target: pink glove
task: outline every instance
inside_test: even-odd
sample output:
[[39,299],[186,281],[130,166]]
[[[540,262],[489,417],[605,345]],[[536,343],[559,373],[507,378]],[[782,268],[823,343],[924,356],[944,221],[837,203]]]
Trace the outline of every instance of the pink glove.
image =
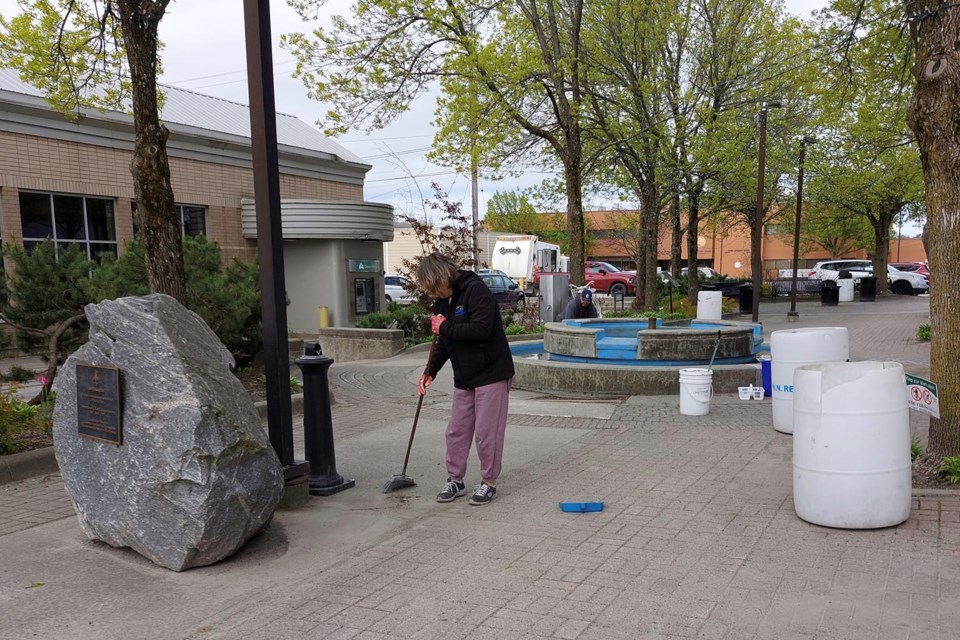
[[418,393],[422,396],[426,394],[427,389],[433,381],[432,377],[425,373],[420,377],[418,385]]
[[439,335],[441,326],[446,320],[445,316],[438,314],[436,314],[431,317],[431,330],[434,335]]

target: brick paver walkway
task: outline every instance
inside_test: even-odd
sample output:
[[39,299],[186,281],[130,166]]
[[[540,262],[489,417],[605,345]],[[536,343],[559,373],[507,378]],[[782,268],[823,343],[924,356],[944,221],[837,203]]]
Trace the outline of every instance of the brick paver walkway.
[[[235,561],[175,575],[138,559],[77,542],[77,528],[54,522],[36,528],[35,542],[16,529],[0,529],[0,554],[35,547],[69,579],[71,598],[60,591],[27,590],[23,582],[40,570],[0,569],[0,637],[153,638],[497,639],[540,638],[603,640],[658,638],[821,640],[960,638],[960,495],[916,497],[909,521],[889,529],[857,531],[822,528],[797,519],[792,504],[791,437],[772,430],[769,402],[742,402],[730,395],[714,397],[708,416],[679,416],[676,397],[630,397],[602,416],[586,419],[512,413],[508,433],[520,446],[508,450],[498,498],[488,507],[433,503],[433,486],[385,496],[359,480],[357,488],[298,511],[278,513],[270,530]],[[385,479],[383,469],[364,469],[365,456],[407,429],[416,399],[411,391],[426,354],[413,354],[384,362],[333,366],[338,461],[371,478]],[[925,299],[896,299],[837,310],[802,303],[800,324],[786,324],[787,302],[764,306],[764,332],[795,326],[850,326],[852,359],[898,359],[912,372],[926,374],[930,348],[912,340],[918,323],[925,321]],[[37,502],[49,520],[64,515],[63,486],[53,477],[0,487],[0,527],[15,521],[16,503]],[[436,452],[449,404],[449,384],[440,379],[425,404],[417,463],[424,466],[427,447]],[[604,500],[605,511],[594,514],[561,513],[557,500]],[[100,570],[93,576],[75,574],[79,566]]]

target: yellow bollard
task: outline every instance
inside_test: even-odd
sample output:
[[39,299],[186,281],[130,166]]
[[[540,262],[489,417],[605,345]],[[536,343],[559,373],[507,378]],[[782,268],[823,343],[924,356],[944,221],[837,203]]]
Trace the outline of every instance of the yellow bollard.
[[324,329],[329,328],[329,308],[326,306],[319,306],[319,328]]

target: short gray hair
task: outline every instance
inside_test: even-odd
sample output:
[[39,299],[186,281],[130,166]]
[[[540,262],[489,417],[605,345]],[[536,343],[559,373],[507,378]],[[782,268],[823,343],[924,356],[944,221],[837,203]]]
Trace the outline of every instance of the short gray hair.
[[433,253],[423,257],[417,268],[417,279],[421,289],[433,297],[438,297],[438,290],[445,285],[451,286],[459,275],[459,266],[454,260],[442,254]]

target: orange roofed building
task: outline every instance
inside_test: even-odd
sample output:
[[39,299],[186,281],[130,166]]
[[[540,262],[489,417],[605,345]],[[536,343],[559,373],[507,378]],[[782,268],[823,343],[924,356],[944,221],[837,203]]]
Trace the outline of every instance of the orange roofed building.
[[[697,257],[699,266],[707,266],[724,275],[735,278],[746,278],[751,276],[750,227],[742,221],[719,229],[704,221],[700,226]],[[638,215],[635,210],[603,210],[583,212],[588,237],[586,253],[589,259],[605,261],[625,269],[635,269],[635,264],[629,242],[623,240],[616,231]],[[776,278],[779,271],[792,269],[793,243],[792,227],[785,232],[779,225],[767,225],[765,229],[761,250],[765,279]],[[891,241],[888,262],[902,262],[927,261],[921,238],[912,238],[896,238]],[[865,259],[869,257],[866,251],[860,250],[833,257],[824,249],[800,254],[798,263],[800,275],[818,261],[839,258]],[[658,266],[665,270],[670,268],[671,229],[665,224],[661,229],[658,245]],[[687,258],[686,237],[684,233],[681,245],[684,267]]]

